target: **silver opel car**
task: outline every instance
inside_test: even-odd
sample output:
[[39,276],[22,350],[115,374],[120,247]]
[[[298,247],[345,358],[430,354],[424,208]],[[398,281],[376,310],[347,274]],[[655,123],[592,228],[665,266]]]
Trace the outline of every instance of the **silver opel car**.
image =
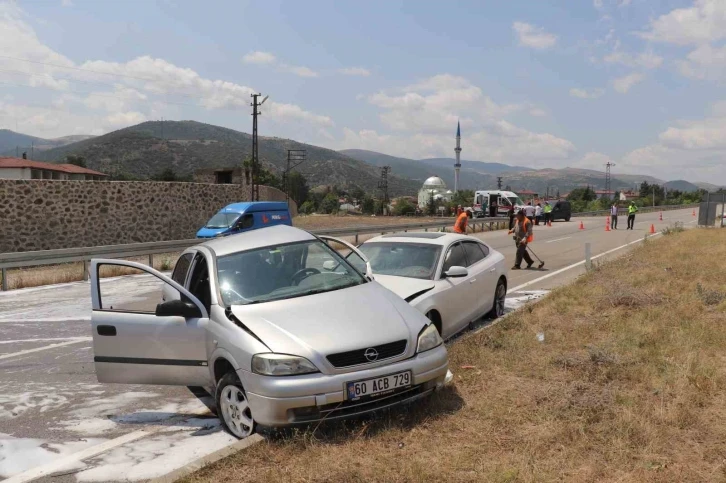
[[[273,427],[347,417],[412,401],[425,396],[442,386],[448,369],[447,352],[438,331],[423,314],[373,280],[367,260],[355,247],[334,238],[316,236],[291,226],[276,226],[214,240],[189,248],[181,255],[170,278],[142,264],[119,260],[93,260],[91,266],[92,324],[95,368],[99,382],[112,383],[205,386],[215,395],[217,411],[225,429],[241,439],[253,433],[258,425]],[[105,264],[141,270],[162,285],[162,299],[153,313],[117,306],[103,295],[100,271]],[[342,244],[362,258],[367,273],[361,273],[328,244],[331,240]]]

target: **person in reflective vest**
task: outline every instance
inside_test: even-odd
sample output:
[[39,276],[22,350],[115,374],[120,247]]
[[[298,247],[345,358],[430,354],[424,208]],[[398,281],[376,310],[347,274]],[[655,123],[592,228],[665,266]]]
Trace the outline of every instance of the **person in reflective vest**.
[[471,210],[462,211],[458,216],[455,223],[454,228],[454,232],[461,234],[465,234],[468,223],[468,220],[471,215]]
[[638,209],[634,202],[632,200],[631,203],[628,207],[627,229],[632,230],[633,230],[634,225],[635,215],[637,213]]
[[549,202],[550,201],[546,201],[543,209],[544,215],[544,220],[546,226],[551,220],[551,217],[552,207]]
[[[514,240],[517,248],[514,267],[513,265],[512,270],[517,270],[521,269],[521,264],[523,259],[527,264],[527,268],[531,268],[534,262],[527,250],[527,245],[533,241],[533,224],[528,218],[524,216],[524,212],[520,210],[516,215],[516,220],[513,229],[509,231],[509,234],[514,234]],[[545,263],[541,261],[538,268],[542,268]]]

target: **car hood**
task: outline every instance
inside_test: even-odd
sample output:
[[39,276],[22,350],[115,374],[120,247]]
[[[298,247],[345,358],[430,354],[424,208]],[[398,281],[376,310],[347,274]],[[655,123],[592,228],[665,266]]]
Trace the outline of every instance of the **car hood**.
[[324,293],[271,302],[249,305],[231,306],[232,314],[274,352],[304,356],[312,360],[331,354],[369,347],[404,339],[409,341],[409,350],[416,345],[418,334],[429,321],[404,301],[374,281],[357,286]]
[[408,302],[429,291],[435,287],[434,281],[430,280],[421,279],[406,277],[374,274],[375,280]]
[[226,232],[230,228],[211,228],[203,227],[197,232],[196,237],[199,238],[211,238],[215,237],[221,233]]

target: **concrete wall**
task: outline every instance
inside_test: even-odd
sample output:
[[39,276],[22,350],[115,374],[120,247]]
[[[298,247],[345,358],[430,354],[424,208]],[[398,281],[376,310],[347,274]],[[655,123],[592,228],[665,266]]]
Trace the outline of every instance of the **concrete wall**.
[[26,168],[0,168],[0,179],[11,179],[15,180],[22,179],[31,179],[31,173],[30,169]]
[[[6,252],[27,251],[194,238],[196,232],[217,210],[230,203],[249,199],[249,188],[243,185],[215,185],[194,183],[78,181],[24,180],[0,180],[0,253]],[[285,201],[284,192],[264,186],[260,188],[260,199]],[[291,200],[291,210],[295,216],[298,210]]]

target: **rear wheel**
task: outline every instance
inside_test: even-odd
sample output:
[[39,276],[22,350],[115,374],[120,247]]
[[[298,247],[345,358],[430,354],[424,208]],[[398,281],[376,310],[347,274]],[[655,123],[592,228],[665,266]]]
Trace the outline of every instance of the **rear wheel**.
[[230,372],[221,378],[217,385],[215,395],[215,399],[217,407],[217,413],[225,430],[237,438],[242,439],[247,437],[254,433],[256,424],[252,416],[248,401],[245,392],[237,375],[235,372]]
[[496,319],[503,316],[505,311],[506,291],[507,293],[506,282],[502,279],[500,279],[497,284],[495,291],[494,300],[492,308],[487,315],[489,318]]
[[569,217],[571,216],[567,216],[565,219],[566,222],[569,222],[571,218]]

